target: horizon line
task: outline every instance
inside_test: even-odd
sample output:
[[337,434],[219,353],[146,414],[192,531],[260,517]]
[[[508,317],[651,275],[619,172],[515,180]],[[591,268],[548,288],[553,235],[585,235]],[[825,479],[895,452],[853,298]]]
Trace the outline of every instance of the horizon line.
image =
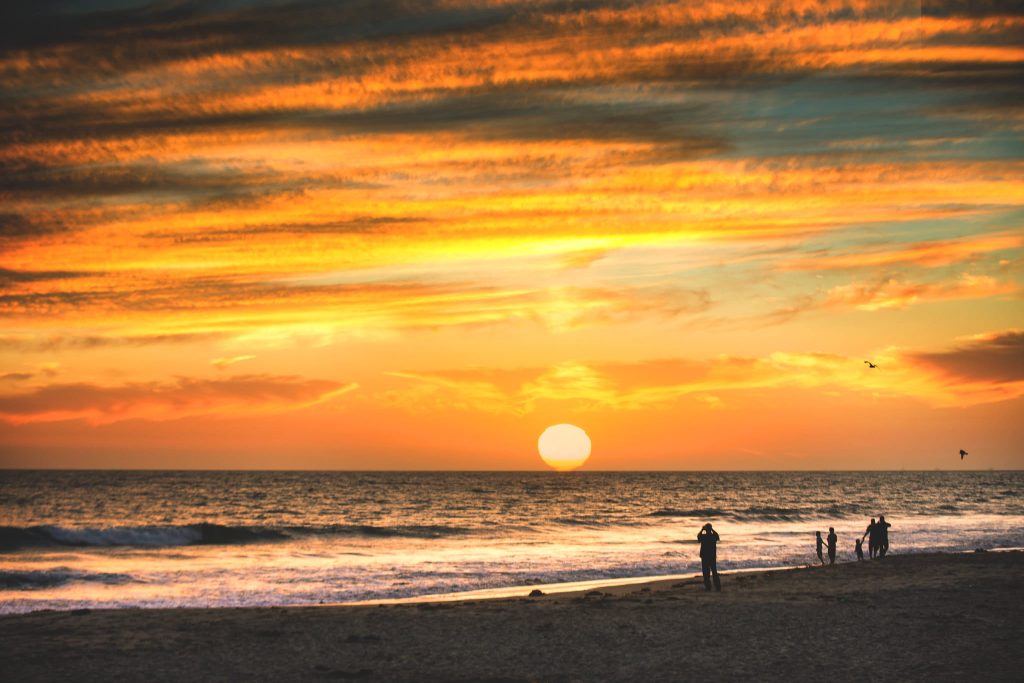
[[798,473],[819,472],[842,473],[869,472],[887,473],[898,472],[1024,472],[1024,468],[946,469],[939,468],[915,469],[902,468],[898,469],[726,469],[602,470],[578,470],[561,471],[549,469],[516,470],[488,469],[345,469],[261,468],[246,469],[242,468],[62,468],[38,467],[0,467],[0,472],[193,472],[290,472],[329,473],[381,473],[402,473],[519,474],[548,473],[561,475],[584,474],[678,473]]

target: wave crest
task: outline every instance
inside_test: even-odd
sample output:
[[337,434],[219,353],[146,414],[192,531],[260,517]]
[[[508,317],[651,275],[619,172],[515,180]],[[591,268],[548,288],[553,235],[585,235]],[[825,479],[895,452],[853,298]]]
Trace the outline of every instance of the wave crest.
[[98,582],[108,584],[120,584],[132,581],[132,577],[124,574],[112,573],[98,573],[74,570],[67,567],[57,567],[43,570],[6,570],[0,571],[0,589],[19,590],[30,590],[57,587],[71,582],[80,581]]
[[436,538],[467,533],[468,529],[438,525],[379,526],[367,525],[334,525],[322,527],[286,527],[230,526],[208,523],[198,523],[188,525],[111,527],[105,528],[72,528],[56,526],[0,527],[0,552],[37,547],[139,547],[156,548],[197,545],[227,545],[279,541],[304,536],[337,535],[373,538],[396,537],[421,538]]
[[729,516],[725,511],[715,508],[699,508],[695,509],[661,509],[648,514],[649,517],[718,517]]

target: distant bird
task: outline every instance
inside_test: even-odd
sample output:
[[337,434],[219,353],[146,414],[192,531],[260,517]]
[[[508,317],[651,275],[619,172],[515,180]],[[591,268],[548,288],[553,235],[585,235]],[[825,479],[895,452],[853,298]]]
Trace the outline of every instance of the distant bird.
[[967,454],[968,456],[968,452],[962,449],[960,449],[959,452],[961,459],[962,461]]
[[869,367],[869,369],[872,369],[877,368],[877,365],[865,359],[864,363],[866,363]]

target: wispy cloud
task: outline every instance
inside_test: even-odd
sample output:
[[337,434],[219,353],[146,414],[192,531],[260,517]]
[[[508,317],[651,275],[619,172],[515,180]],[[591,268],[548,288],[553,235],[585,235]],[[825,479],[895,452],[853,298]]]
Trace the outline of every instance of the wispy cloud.
[[969,261],[994,252],[1017,252],[1024,248],[1024,237],[1016,234],[992,234],[954,239],[910,243],[887,248],[870,245],[860,250],[845,249],[845,253],[830,254],[826,253],[813,254],[789,261],[782,267],[794,270],[815,270],[858,269],[889,266],[900,264],[910,264],[925,267],[938,267]]
[[211,360],[210,364],[222,370],[238,363],[255,359],[256,355],[239,355],[237,356],[216,358]]
[[243,375],[221,379],[179,378],[173,381],[140,383],[111,386],[88,383],[52,384],[17,393],[0,395],[0,418],[14,423],[43,422],[80,419],[97,425],[131,419],[166,420],[198,415],[234,416],[301,409],[357,389],[358,384],[308,379],[293,376]]
[[903,275],[885,275],[863,280],[857,279],[819,291],[799,295],[785,305],[757,318],[763,324],[779,324],[787,322],[807,313],[852,310],[870,312],[886,310],[900,310],[919,304],[1015,296],[1022,291],[1021,287],[1012,277],[963,272],[946,278],[916,279]]
[[828,292],[823,305],[827,307],[852,307],[860,310],[871,311],[883,309],[899,309],[919,302],[979,298],[1009,294],[1020,290],[1015,283],[999,282],[995,277],[963,273],[955,281],[935,283],[915,282],[892,278],[874,282],[863,283],[857,282],[832,288]]

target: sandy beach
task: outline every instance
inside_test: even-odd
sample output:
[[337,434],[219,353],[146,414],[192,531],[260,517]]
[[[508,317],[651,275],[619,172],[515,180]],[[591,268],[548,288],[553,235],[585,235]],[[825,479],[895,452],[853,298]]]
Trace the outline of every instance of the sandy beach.
[[1024,662],[1024,552],[891,556],[883,560],[747,574],[723,574],[723,593],[706,593],[699,580],[649,582],[578,593],[459,602],[326,607],[42,612],[0,618],[0,675],[6,680],[498,680],[813,680],[1017,680]]

